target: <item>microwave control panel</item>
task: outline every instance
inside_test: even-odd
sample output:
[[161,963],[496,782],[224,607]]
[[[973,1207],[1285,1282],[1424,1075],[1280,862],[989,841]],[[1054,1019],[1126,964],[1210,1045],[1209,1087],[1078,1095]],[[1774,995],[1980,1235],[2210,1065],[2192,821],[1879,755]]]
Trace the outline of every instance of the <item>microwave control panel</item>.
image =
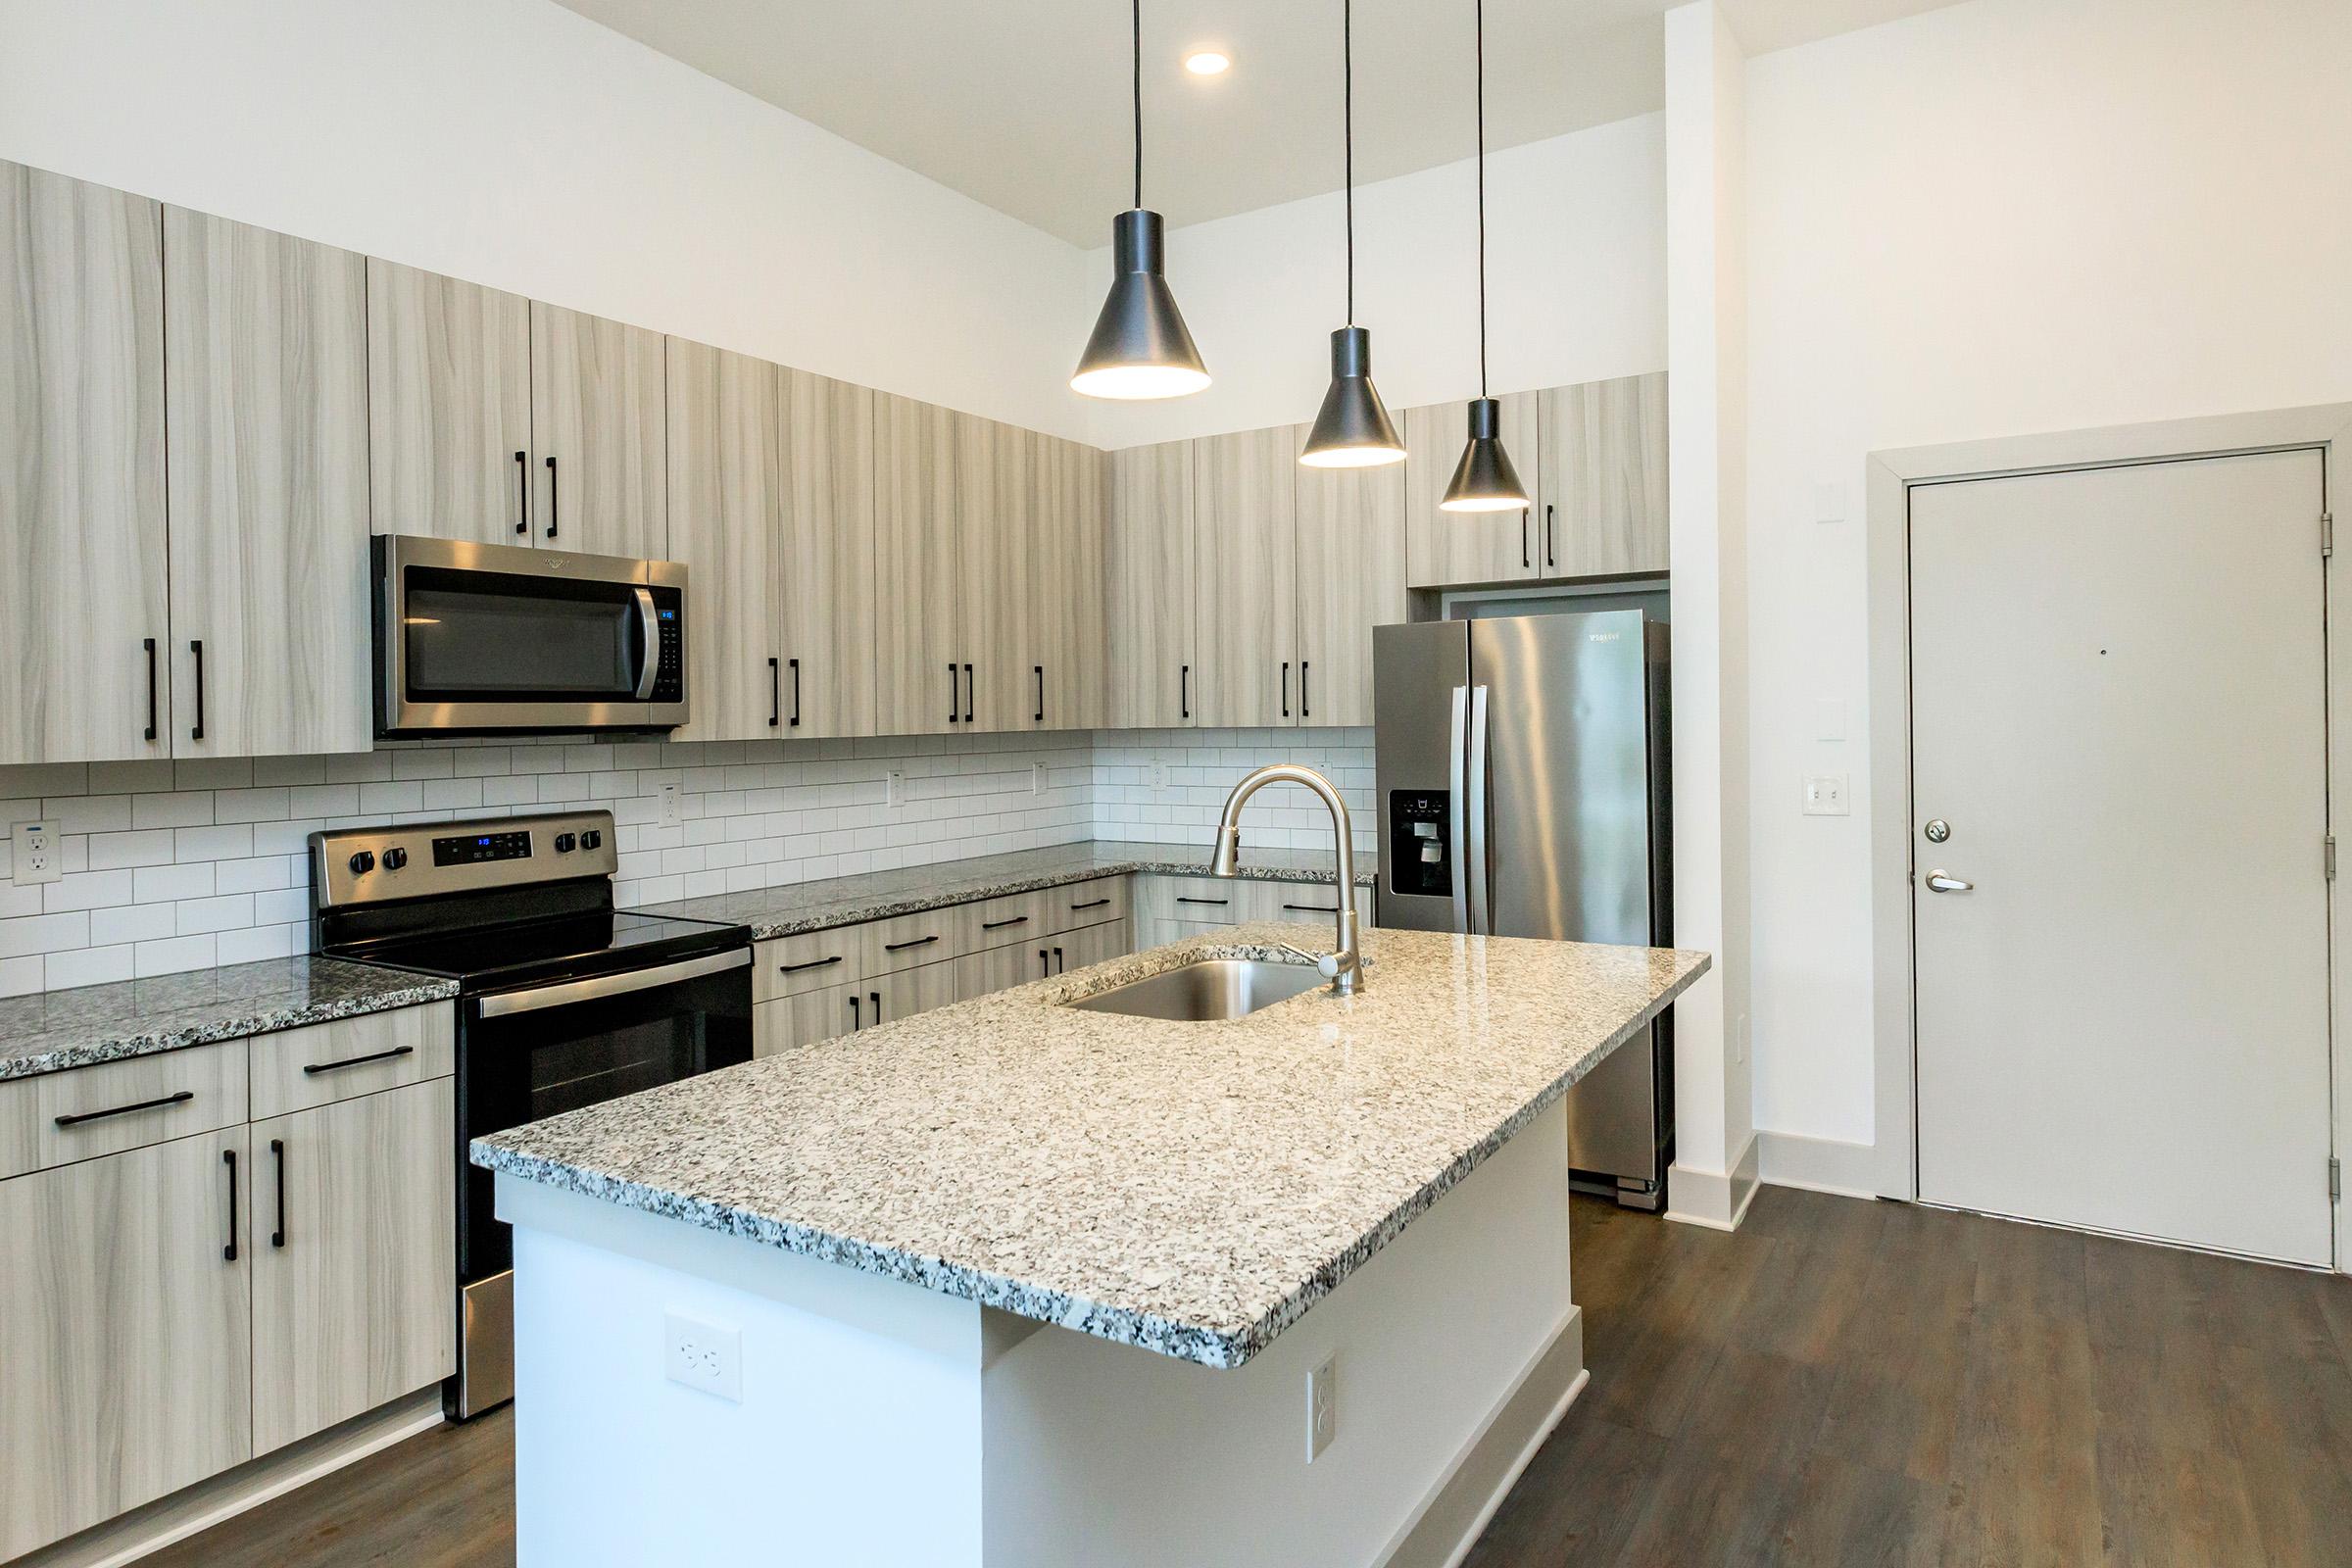
[[1451,898],[1453,873],[1450,838],[1450,791],[1392,791],[1389,799],[1391,862],[1388,867],[1391,890],[1398,894]]
[[683,594],[677,588],[656,587],[650,589],[654,601],[658,640],[654,655],[657,661],[656,677],[650,701],[656,704],[673,704],[683,701]]

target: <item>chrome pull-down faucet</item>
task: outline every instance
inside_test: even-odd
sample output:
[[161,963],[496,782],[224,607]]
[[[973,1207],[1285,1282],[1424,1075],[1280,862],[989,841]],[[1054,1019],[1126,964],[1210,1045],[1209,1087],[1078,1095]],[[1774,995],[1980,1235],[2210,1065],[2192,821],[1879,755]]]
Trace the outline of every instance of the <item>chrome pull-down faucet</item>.
[[1256,768],[1236,785],[1225,803],[1217,830],[1210,874],[1226,879],[1236,876],[1239,868],[1239,818],[1246,802],[1259,789],[1271,783],[1298,783],[1318,796],[1331,813],[1336,837],[1337,883],[1337,950],[1325,956],[1298,955],[1312,958],[1319,973],[1331,981],[1334,995],[1351,995],[1361,981],[1364,966],[1353,901],[1355,886],[1350,819],[1347,806],[1333,785],[1317,771],[1286,762]]

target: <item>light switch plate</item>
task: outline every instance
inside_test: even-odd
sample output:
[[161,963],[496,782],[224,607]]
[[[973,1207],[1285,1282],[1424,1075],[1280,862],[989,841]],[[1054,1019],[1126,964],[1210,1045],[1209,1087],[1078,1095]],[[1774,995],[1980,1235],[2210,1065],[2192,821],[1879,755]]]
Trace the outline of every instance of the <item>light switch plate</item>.
[[13,880],[16,886],[24,886],[58,882],[62,875],[54,823],[46,821],[27,821],[15,824],[12,830],[13,856]]
[[1804,814],[1822,816],[1850,815],[1847,774],[1808,775],[1804,780],[1803,799]]
[[676,1313],[666,1313],[664,1319],[665,1369],[668,1380],[734,1402],[742,1401],[740,1329],[721,1327]]

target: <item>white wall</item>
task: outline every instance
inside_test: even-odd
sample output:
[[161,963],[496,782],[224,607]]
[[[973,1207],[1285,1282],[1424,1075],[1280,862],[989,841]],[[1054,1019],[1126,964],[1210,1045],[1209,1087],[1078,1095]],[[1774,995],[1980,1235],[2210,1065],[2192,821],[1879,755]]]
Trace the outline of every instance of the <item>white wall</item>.
[[1065,384],[1085,327],[1075,305],[1079,251],[543,0],[0,0],[0,157],[1070,437],[1084,437],[1086,412]]
[[[1862,1144],[1873,1140],[1868,858],[1870,813],[1906,806],[1868,798],[1867,761],[1867,711],[1862,505],[1865,455],[1874,449],[2352,399],[2352,105],[2342,62],[2352,58],[2352,7],[2335,0],[1980,0],[1750,62],[1747,78],[1755,1114],[1760,1127]],[[1855,815],[1808,819],[1799,813],[1800,776],[1815,770],[1850,774]],[[1818,699],[1845,705],[1846,740],[1817,740]],[[1842,486],[1842,520],[1815,522],[1815,486]]]
[[[1490,155],[1488,173],[1490,384],[1498,393],[1657,370],[1666,366],[1663,117],[1652,114]],[[1169,236],[1168,280],[1214,379],[1210,389],[1187,398],[1146,405],[1095,404],[1090,410],[1090,440],[1109,448],[1311,419],[1329,378],[1329,335],[1345,318],[1343,198],[1335,193],[1174,230]],[[1361,187],[1356,191],[1357,322],[1372,329],[1374,379],[1392,410],[1474,396],[1478,385],[1474,165],[1467,161]],[[1107,249],[1090,253],[1081,276],[1079,314],[1090,322],[1110,274]]]

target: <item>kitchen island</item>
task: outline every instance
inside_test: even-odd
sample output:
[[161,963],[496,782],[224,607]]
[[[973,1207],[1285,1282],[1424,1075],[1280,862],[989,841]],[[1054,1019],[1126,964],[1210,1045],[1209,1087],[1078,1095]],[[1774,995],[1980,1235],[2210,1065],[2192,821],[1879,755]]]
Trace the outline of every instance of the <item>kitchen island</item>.
[[1282,961],[1327,935],[1318,927],[1246,925],[479,1140],[472,1157],[498,1173],[499,1213],[515,1226],[517,1540],[522,1564],[648,1562],[1040,1565],[1443,1563],[1464,1543],[1584,1383],[1580,1325],[1570,1293],[1563,1094],[1705,970],[1703,954],[1382,930],[1366,933],[1373,968],[1352,998],[1316,989],[1221,1022],[1144,1017],[1068,1005],[1206,957]]

